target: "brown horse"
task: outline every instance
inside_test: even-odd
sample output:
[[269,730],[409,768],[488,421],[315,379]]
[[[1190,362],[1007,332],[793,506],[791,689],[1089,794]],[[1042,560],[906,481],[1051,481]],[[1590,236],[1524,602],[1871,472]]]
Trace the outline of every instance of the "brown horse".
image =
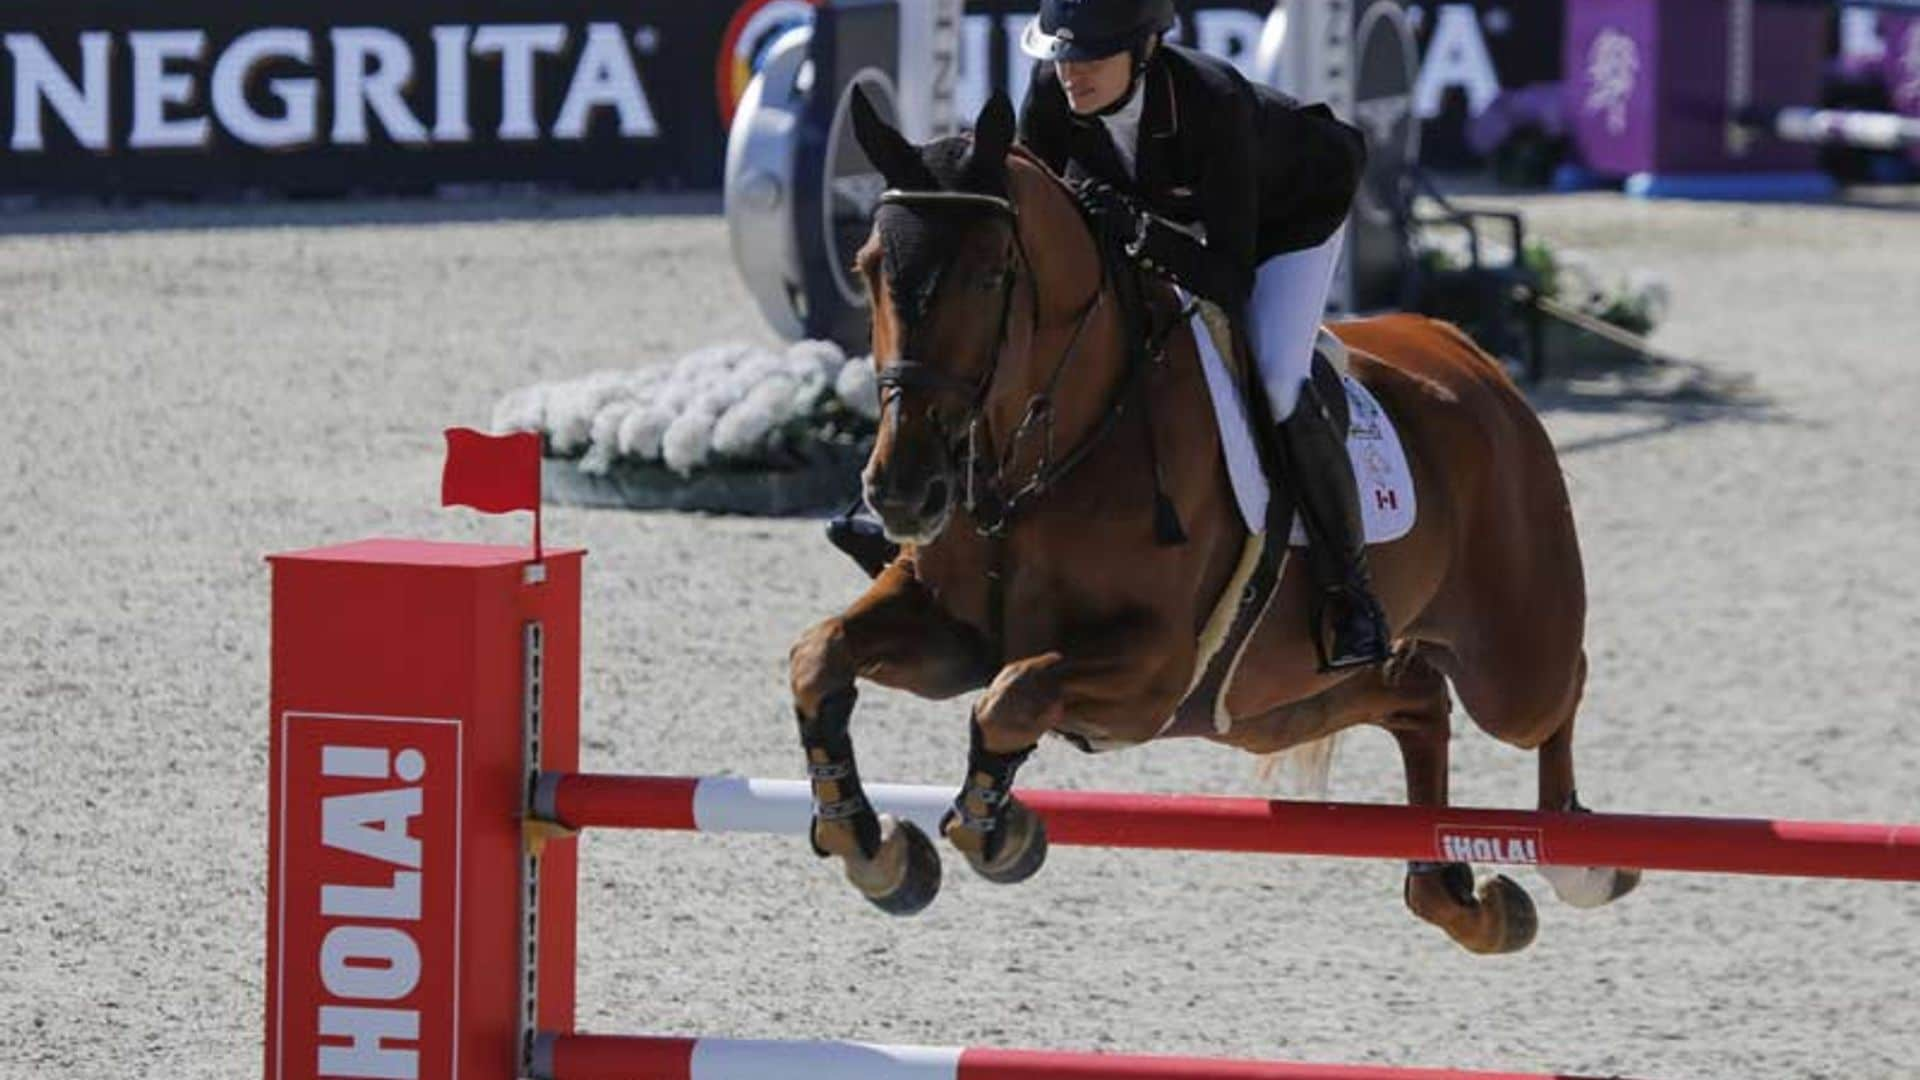
[[[1141,744],[1158,736],[1195,685],[1203,632],[1249,544],[1222,462],[1220,440],[1194,341],[1183,319],[1144,371],[1095,240],[1063,182],[1014,145],[1010,107],[998,97],[978,117],[974,135],[915,148],[856,99],[856,134],[890,186],[858,262],[873,304],[872,348],[884,393],[880,431],[863,479],[867,499],[903,552],[850,608],[808,630],[791,650],[791,684],[816,799],[814,849],[844,859],[848,876],[872,902],[896,914],[920,910],[939,888],[939,856],[915,826],[877,815],[862,793],[849,728],[857,678],[939,700],[979,689],[967,775],[941,831],[986,878],[1017,882],[1038,869],[1045,854],[1044,827],[1010,792],[1015,770],[1046,733],[1086,744]],[[1420,515],[1410,535],[1371,550],[1376,585],[1397,637],[1393,662],[1383,668],[1322,674],[1307,629],[1308,582],[1292,559],[1223,699],[1230,726],[1204,735],[1257,754],[1299,747],[1360,723],[1386,727],[1402,748],[1410,804],[1447,804],[1450,684],[1477,725],[1500,740],[1539,752],[1539,806],[1577,810],[1571,738],[1584,681],[1585,582],[1567,495],[1551,441],[1501,366],[1448,324],[1395,315],[1336,328],[1355,353],[1353,371],[1396,421],[1412,465]],[[1465,864],[1413,864],[1404,891],[1409,908],[1473,952],[1510,952],[1530,942],[1538,922],[1527,891],[1503,876],[1476,885]],[[1638,871],[1575,868],[1548,874],[1563,899],[1601,904],[1631,889]],[[1164,489],[1186,539],[1170,543],[1150,492]]]

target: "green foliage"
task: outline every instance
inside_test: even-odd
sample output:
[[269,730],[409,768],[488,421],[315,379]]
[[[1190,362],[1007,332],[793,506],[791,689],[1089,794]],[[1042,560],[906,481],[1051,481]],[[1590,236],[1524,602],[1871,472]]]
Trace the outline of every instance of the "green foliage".
[[1556,299],[1561,299],[1561,273],[1559,260],[1551,246],[1536,237],[1526,243],[1522,256],[1522,262],[1534,275],[1543,294]]

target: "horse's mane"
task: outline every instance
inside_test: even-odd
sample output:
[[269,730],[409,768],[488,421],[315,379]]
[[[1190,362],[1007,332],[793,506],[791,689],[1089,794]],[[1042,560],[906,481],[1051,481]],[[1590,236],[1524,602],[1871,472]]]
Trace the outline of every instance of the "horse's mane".
[[1016,142],[1009,149],[1008,156],[1010,160],[1022,162],[1030,166],[1041,176],[1051,183],[1053,187],[1063,195],[1071,199],[1072,193],[1065,180],[1034,152],[1024,144]]

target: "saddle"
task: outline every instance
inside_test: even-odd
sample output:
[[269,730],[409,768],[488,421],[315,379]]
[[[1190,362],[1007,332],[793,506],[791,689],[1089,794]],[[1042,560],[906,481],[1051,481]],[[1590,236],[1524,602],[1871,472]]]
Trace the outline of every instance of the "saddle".
[[[1298,511],[1272,441],[1277,428],[1265,395],[1255,384],[1250,339],[1241,321],[1213,303],[1197,299],[1184,303],[1177,290],[1148,280],[1127,260],[1115,259],[1108,264],[1128,322],[1129,338],[1147,349],[1157,363],[1164,356],[1161,347],[1182,318],[1191,315],[1226,364],[1231,384],[1251,414],[1254,447],[1268,486],[1266,529],[1248,536],[1238,565],[1200,634],[1198,663],[1187,693],[1155,738],[1225,734],[1231,721],[1224,711],[1226,693],[1253,632],[1269,609],[1289,558]],[[1310,387],[1299,407],[1323,407],[1344,441],[1353,421],[1345,383],[1350,355],[1344,343],[1322,327],[1310,368]],[[1069,740],[1090,753],[1113,748],[1073,735]],[[1165,502],[1156,485],[1156,500]]]

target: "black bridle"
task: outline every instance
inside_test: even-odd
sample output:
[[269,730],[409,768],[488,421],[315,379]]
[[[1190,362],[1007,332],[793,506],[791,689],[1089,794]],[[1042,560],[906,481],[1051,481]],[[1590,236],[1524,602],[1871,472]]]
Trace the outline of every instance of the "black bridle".
[[[1032,336],[1037,336],[1040,314],[1039,288],[1020,233],[1018,209],[1010,199],[988,194],[933,190],[920,191],[892,189],[883,193],[880,203],[913,209],[980,210],[1005,218],[1011,227],[1012,247],[1002,282],[1001,308],[990,360],[978,378],[959,377],[918,360],[898,358],[886,363],[878,374],[883,413],[889,401],[897,407],[902,390],[915,388],[964,396],[968,403],[962,418],[963,436],[948,430],[936,408],[929,415],[943,437],[950,470],[963,452],[964,488],[960,501],[988,546],[988,631],[996,660],[1004,654],[1007,567],[1006,532],[1022,508],[1056,486],[1112,434],[1148,374],[1164,356],[1165,339],[1183,319],[1172,319],[1163,330],[1137,333],[1125,309],[1121,313],[1129,328],[1127,369],[1098,424],[1063,457],[1055,460],[1055,394],[1078,353],[1086,327],[1116,286],[1108,251],[1101,250],[1099,283],[1077,316],[1074,328],[1044,389],[1032,396],[1002,452],[995,454],[982,417],[1006,346],[1016,279],[1024,269],[1032,296]],[[1147,440],[1152,472],[1157,535],[1162,543],[1184,543],[1177,516],[1166,498],[1149,415]],[[1037,429],[1044,434],[1040,454],[1030,474],[1010,490],[1005,478],[1022,444]]]
[[[1039,291],[1020,232],[1018,209],[1010,199],[990,194],[939,190],[918,191],[891,189],[881,194],[881,204],[928,210],[978,210],[1006,219],[1013,241],[1002,280],[998,324],[985,371],[976,378],[955,375],[923,361],[900,357],[886,363],[877,375],[883,406],[898,404],[902,391],[915,389],[961,396],[968,402],[960,420],[961,435],[949,430],[936,409],[929,416],[943,437],[950,467],[959,467],[965,481],[961,501],[982,536],[1001,536],[1017,510],[1027,501],[1043,493],[1088,455],[1112,423],[1104,423],[1064,459],[1054,463],[1054,394],[1076,355],[1084,330],[1108,293],[1104,260],[1100,282],[1079,315],[1073,332],[1044,390],[1032,397],[1002,452],[996,455],[984,424],[984,411],[1007,344],[1015,286],[1023,270],[1032,293],[1031,320],[1036,332],[1039,318]],[[1031,474],[1010,492],[1004,477],[1022,443],[1036,427],[1044,432],[1043,450]],[[1109,411],[1110,420],[1117,420],[1121,403],[1117,401]]]

